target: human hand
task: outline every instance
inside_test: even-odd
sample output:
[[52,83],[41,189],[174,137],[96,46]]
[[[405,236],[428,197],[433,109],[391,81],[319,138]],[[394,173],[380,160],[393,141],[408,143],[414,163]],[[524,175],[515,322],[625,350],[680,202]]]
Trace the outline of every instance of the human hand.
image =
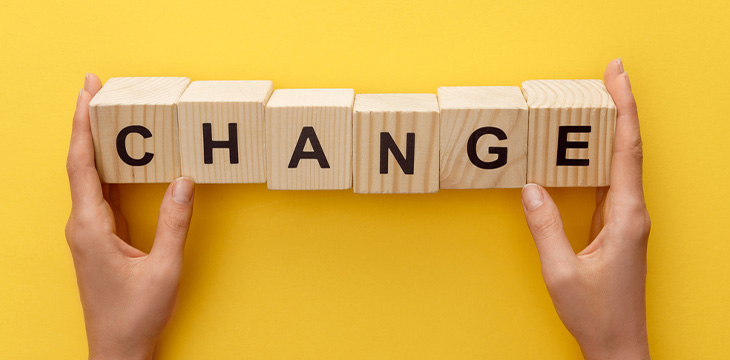
[[151,357],[157,339],[171,317],[175,302],[182,265],[183,250],[192,214],[194,186],[192,181],[182,178],[175,180],[167,189],[160,208],[157,230],[151,252],[147,254],[131,246],[125,221],[121,213],[119,192],[115,185],[101,184],[95,167],[93,143],[88,109],[90,100],[101,89],[101,80],[95,75],[88,73],[83,87],[78,96],[67,163],[67,169],[71,191],[72,208],[65,232],[74,262],[81,301],[84,313],[90,359],[146,359]]
[[610,187],[597,189],[597,206],[593,217],[590,235],[592,242],[582,251],[575,255],[566,236],[558,209],[546,190],[538,185],[528,184],[521,190],[526,219],[539,253],[543,277],[557,313],[566,327],[576,339],[586,359],[649,359],[646,324],[645,293],[647,242],[650,228],[650,221],[645,202],[642,183],[643,152],[636,106],[628,76],[620,59],[609,62],[604,75],[604,82],[616,105],[617,113],[614,146],[610,176]]

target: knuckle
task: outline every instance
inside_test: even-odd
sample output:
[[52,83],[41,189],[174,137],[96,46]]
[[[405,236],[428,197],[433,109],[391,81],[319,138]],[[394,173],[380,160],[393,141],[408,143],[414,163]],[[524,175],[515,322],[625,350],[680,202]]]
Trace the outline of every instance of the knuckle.
[[72,207],[71,214],[68,219],[65,228],[65,236],[70,249],[75,254],[82,254],[88,251],[88,246],[92,243],[91,239],[97,235],[110,233],[109,223],[104,220],[103,215],[99,213],[99,209],[92,207]]
[[549,289],[560,289],[564,288],[573,284],[577,281],[578,277],[578,272],[572,267],[565,264],[559,264],[548,270],[544,272],[544,278],[546,285]]
[[638,138],[635,143],[633,150],[633,152],[638,161],[643,162],[644,157],[643,142],[640,137]]
[[164,215],[162,223],[166,228],[168,230],[175,233],[187,233],[189,226],[189,220],[187,216],[183,213],[178,211],[173,212]]
[[72,208],[73,223],[77,225],[79,228],[84,229],[96,228],[99,224],[101,219],[103,219],[104,214],[99,212],[98,208],[91,206],[81,206],[77,208]]
[[617,234],[623,238],[634,239],[641,239],[643,243],[647,240],[651,229],[651,219],[643,201],[630,204],[627,204],[626,209],[616,218],[615,223],[620,225]]
[[640,168],[642,167],[644,160],[644,154],[643,147],[641,139],[638,139],[631,151],[631,155],[636,166]]
[[642,221],[641,233],[643,237],[648,238],[651,228],[651,219],[646,209],[645,208],[641,217]]
[[68,245],[72,247],[73,239],[73,222],[71,217],[70,216],[65,226],[65,237]]
[[78,175],[82,173],[86,169],[84,164],[79,164],[79,161],[74,160],[70,158],[67,161],[66,165],[66,169],[67,173],[69,179],[73,179],[79,177]]
[[631,114],[637,114],[638,116],[638,106],[636,101],[634,97],[632,95],[630,99],[627,103],[628,108],[628,112],[629,110]]
[[67,175],[70,177],[73,177],[78,171],[78,167],[70,160],[72,159],[67,159],[66,166]]
[[550,237],[558,233],[563,229],[559,221],[555,216],[544,215],[538,217],[534,219],[531,226],[533,234],[542,237]]
[[74,257],[83,257],[88,251],[88,247],[83,244],[82,234],[77,231],[79,227],[83,228],[84,226],[79,226],[78,222],[74,217],[70,217],[66,225],[65,230],[65,235],[67,244],[71,252]]
[[634,96],[632,96],[630,101],[629,104],[629,108],[632,113],[635,113],[638,117],[638,106]]

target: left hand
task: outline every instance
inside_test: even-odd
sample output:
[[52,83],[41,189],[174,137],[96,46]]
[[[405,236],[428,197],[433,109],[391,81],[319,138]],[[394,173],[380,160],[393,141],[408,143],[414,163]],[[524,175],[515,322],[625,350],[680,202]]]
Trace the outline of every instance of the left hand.
[[642,175],[643,151],[637,109],[628,76],[619,58],[608,64],[604,76],[606,87],[616,105],[617,113],[614,143],[610,174],[610,188],[597,188],[596,205],[590,235],[591,243],[579,253],[575,254],[566,235],[558,208],[546,190],[536,184],[528,184],[523,188],[522,197],[526,219],[539,253],[544,281],[560,319],[577,341],[586,359],[650,359],[646,320],[645,292],[647,261],[647,247],[651,224],[644,197]]

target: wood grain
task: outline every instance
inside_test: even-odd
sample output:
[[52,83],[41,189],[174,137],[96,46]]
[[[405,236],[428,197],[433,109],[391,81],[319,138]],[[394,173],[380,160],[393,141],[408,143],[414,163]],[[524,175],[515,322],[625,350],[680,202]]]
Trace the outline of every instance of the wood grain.
[[[302,190],[349,189],[352,185],[352,114],[354,95],[354,89],[277,89],[271,96],[266,108],[267,185],[269,189],[282,190]],[[330,167],[322,168],[316,159],[302,159],[294,169],[288,167],[301,134],[304,127],[313,127]],[[305,151],[313,151],[311,143],[307,141]]]
[[[551,187],[609,186],[611,160],[615,127],[616,113],[615,105],[601,80],[530,80],[522,83],[522,90],[529,108],[528,153],[528,162],[527,181]],[[558,135],[559,127],[568,125],[591,126],[591,133],[573,133],[568,135],[568,142],[588,142],[588,148],[584,149],[573,148],[566,151],[567,159],[589,159],[589,166],[558,165]]]
[[[182,175],[192,178],[196,183],[262,183],[266,182],[265,124],[264,113],[266,104],[273,90],[273,83],[269,81],[248,80],[250,81],[195,81],[190,84],[179,100],[179,112],[181,167]],[[213,141],[230,141],[229,124],[236,124],[237,155],[237,163],[231,163],[230,148],[212,149],[212,163],[205,163],[204,158],[203,124],[209,124]]]
[[[355,193],[436,193],[439,188],[439,115],[438,102],[435,94],[357,94],[355,101],[353,120],[354,154],[353,176]],[[380,132],[386,132],[390,134],[402,153],[406,156],[407,133],[415,133],[414,170],[413,174],[406,174],[397,164],[392,153],[388,152],[388,163],[387,174],[380,174]]]
[[[187,78],[177,77],[125,77],[109,79],[91,101],[89,110],[95,153],[96,166],[102,181],[108,183],[151,183],[170,182],[181,175],[180,164],[177,101],[191,80]],[[128,153],[131,158],[141,158],[148,152],[153,154],[152,160],[144,166],[132,166],[122,161],[117,151],[116,140],[120,130],[132,125],[140,125],[148,129],[152,136],[146,139],[135,133],[126,136],[125,144]]]
[[[526,103],[519,87],[499,86],[476,86],[474,87],[440,87],[437,92],[440,110],[440,189],[451,189],[519,188],[526,184],[527,154],[528,112]],[[476,156],[484,162],[496,162],[501,155],[489,152],[492,147],[506,148],[506,164],[492,169],[480,168],[471,161],[467,153],[467,145],[472,134],[484,127],[498,128],[506,135],[506,139],[500,140],[494,135],[482,135],[476,143]]]

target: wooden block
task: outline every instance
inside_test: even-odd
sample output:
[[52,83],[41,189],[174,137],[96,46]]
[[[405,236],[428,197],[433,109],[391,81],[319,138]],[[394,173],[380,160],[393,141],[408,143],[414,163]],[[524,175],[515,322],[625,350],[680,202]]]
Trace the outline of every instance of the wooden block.
[[127,77],[109,79],[91,101],[89,111],[94,142],[96,167],[102,181],[108,183],[152,183],[169,182],[180,176],[180,162],[177,109],[178,100],[190,82],[189,78],[175,77]]
[[439,188],[439,113],[438,102],[435,94],[358,94],[355,99],[354,112],[354,193],[436,193]]
[[478,87],[440,87],[437,91],[440,111],[440,189],[518,188],[526,184],[527,156],[528,112],[527,105],[519,87],[501,86],[492,86]]
[[529,108],[528,161],[527,181],[551,187],[606,186],[609,182],[616,114],[615,104],[601,80],[530,80],[522,83],[522,90]]
[[265,106],[273,90],[273,83],[269,81],[195,81],[190,84],[179,100],[180,150],[182,175],[190,177],[197,183],[262,183],[266,181],[265,160],[265,125],[264,116]]
[[354,98],[354,89],[276,89],[266,105],[266,143],[268,180],[268,189],[288,190],[349,189],[352,185],[352,109]]

